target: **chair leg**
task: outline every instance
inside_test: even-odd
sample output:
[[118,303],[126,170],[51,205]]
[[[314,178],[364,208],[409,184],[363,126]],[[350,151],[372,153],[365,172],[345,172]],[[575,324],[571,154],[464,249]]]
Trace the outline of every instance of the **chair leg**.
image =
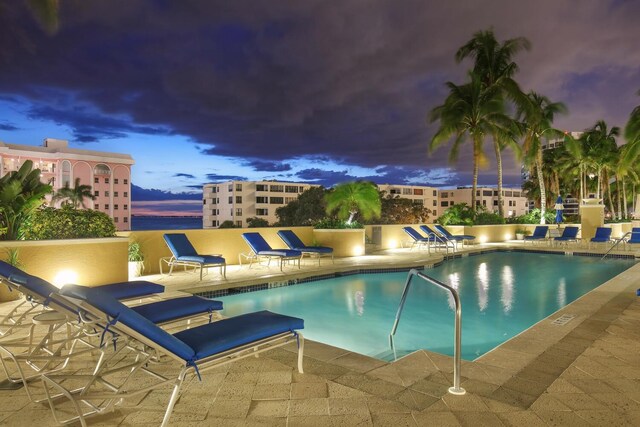
[[300,373],[304,373],[303,370],[303,364],[304,342],[304,338],[302,334],[298,332],[298,372]]
[[172,414],[175,405],[179,396],[180,389],[184,380],[188,368],[186,367],[181,370],[181,371],[176,382],[172,393],[162,422],[161,427],[165,427],[169,424],[169,420]]

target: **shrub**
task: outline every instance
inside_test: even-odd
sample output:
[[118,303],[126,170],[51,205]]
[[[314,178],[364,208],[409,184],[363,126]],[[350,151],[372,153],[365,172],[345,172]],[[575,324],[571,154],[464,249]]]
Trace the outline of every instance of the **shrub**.
[[314,226],[315,229],[361,229],[365,226],[356,221],[352,221],[349,225],[346,220],[341,220],[333,218],[324,218],[316,223]]
[[229,220],[225,220],[227,221],[222,222],[219,226],[220,229],[231,228],[236,228],[236,227],[233,221]]
[[465,203],[459,203],[461,204],[456,204],[448,208],[441,216],[437,218],[436,222],[442,225],[473,225],[474,213],[470,206]]
[[252,217],[247,219],[248,228],[267,227],[269,226],[269,222],[265,219],[256,217]]
[[[513,218],[508,222],[518,224],[540,224],[541,212],[539,208],[535,208],[528,213]],[[555,223],[555,210],[546,210],[545,213],[545,223],[550,224]]]
[[116,229],[112,219],[105,213],[93,210],[83,210],[75,209],[70,206],[65,206],[59,209],[48,207],[36,211],[23,225],[25,240],[71,239],[76,238],[87,238],[110,237],[115,236]]
[[505,223],[505,219],[497,213],[487,212],[477,212],[474,222],[475,225],[486,225],[503,224]]

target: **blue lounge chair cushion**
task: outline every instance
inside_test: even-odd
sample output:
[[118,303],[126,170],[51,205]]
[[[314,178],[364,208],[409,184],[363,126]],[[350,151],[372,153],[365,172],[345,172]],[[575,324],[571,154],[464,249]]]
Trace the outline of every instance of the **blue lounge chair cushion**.
[[163,323],[195,315],[201,313],[205,313],[223,309],[222,302],[208,299],[196,296],[188,296],[186,297],[178,298],[156,302],[139,306],[131,307],[131,309],[156,324]]
[[432,230],[432,229],[425,225],[420,225],[420,229],[428,235],[427,239],[432,242],[445,243],[446,241],[446,237],[444,238],[440,236]]
[[183,233],[174,233],[172,234],[164,234],[163,237],[168,246],[172,253],[175,258],[179,258],[183,256],[198,256],[197,252],[190,242],[186,235]]
[[195,361],[236,347],[278,334],[304,328],[304,320],[297,318],[265,311],[250,313],[226,319],[176,333],[175,337],[191,347],[195,352]]
[[308,246],[303,243],[293,231],[289,230],[281,230],[276,233],[285,243],[290,249],[297,250],[303,252],[311,253],[328,254],[333,253],[333,248],[321,246]]
[[448,238],[452,240],[460,241],[465,240],[474,240],[476,236],[468,235],[454,235],[452,234],[447,230],[443,227],[439,225],[435,225],[435,228]]
[[221,257],[217,256],[209,255],[191,255],[189,256],[185,256],[175,257],[179,261],[192,262],[202,264],[225,264],[225,259]]
[[562,236],[556,237],[553,239],[556,241],[561,241],[576,240],[579,229],[578,227],[566,227],[563,231],[563,232]]
[[627,241],[627,243],[635,244],[640,243],[640,228],[636,227],[635,226],[632,230],[630,238]]
[[610,228],[602,227],[598,227],[596,230],[596,235],[592,238],[589,240],[592,242],[609,242],[611,239],[612,229]]
[[116,299],[132,299],[146,296],[154,294],[163,293],[166,288],[162,285],[146,281],[132,281],[130,282],[123,282],[99,286],[102,291],[107,293]]
[[60,291],[61,295],[82,300],[87,302],[107,315],[116,322],[120,322],[137,332],[151,341],[166,349],[176,355],[187,361],[193,361],[195,354],[194,350],[184,343],[159,327],[152,322],[103,291],[98,287],[91,288],[77,285],[65,285]]
[[536,227],[532,236],[526,236],[525,235],[524,240],[535,240],[542,239],[546,238],[546,235],[548,230],[548,226],[536,226]]
[[243,233],[242,236],[247,243],[251,248],[255,254],[265,256],[288,257],[299,257],[302,255],[300,251],[288,249],[272,249],[270,246],[259,233],[255,232]]
[[296,250],[282,249],[277,249],[275,250],[266,250],[260,251],[256,254],[258,255],[265,256],[272,256],[289,258],[290,257],[300,257],[301,255],[301,251]]
[[419,242],[427,242],[431,239],[422,236],[412,227],[403,227],[403,231],[409,235],[414,241]]

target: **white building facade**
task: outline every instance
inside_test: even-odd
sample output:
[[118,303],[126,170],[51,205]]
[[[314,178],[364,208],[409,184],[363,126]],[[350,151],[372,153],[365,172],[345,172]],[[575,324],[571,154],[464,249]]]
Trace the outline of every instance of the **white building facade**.
[[438,208],[438,196],[439,192],[437,188],[425,186],[405,185],[379,184],[378,189],[386,192],[385,196],[387,195],[396,196],[409,199],[415,203],[420,204],[432,211],[431,212],[431,218],[435,218],[444,211]]
[[[519,189],[503,187],[503,200],[504,216],[509,217],[522,215],[528,213],[528,205],[527,198],[523,190]],[[472,195],[472,187],[459,187],[456,189],[446,190],[442,189],[439,193],[439,204],[442,212],[455,204],[465,203],[471,207]],[[476,194],[476,205],[486,207],[489,212],[498,213],[498,190],[494,187],[477,187]]]

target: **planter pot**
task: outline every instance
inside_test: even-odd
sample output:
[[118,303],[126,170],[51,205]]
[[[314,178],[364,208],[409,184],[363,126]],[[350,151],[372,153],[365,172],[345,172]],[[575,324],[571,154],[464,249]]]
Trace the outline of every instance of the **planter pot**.
[[128,262],[128,275],[129,279],[135,278],[141,276],[144,270],[144,262],[140,261],[134,262],[129,261],[131,262]]
[[360,256],[365,254],[365,229],[314,229],[313,232],[314,239],[322,246],[327,246],[334,249],[334,256],[339,257]]
[[519,240],[524,240],[524,234],[518,233],[516,233],[516,239]]

